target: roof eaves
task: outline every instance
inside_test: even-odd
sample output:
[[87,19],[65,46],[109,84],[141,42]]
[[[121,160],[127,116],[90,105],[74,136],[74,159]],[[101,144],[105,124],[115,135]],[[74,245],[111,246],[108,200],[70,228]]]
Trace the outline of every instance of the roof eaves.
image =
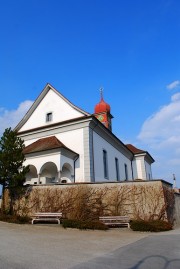
[[110,136],[123,146],[124,149],[130,153],[131,153],[132,157],[134,156],[133,152],[130,150],[128,148],[113,132],[105,126],[104,125],[104,124],[97,119],[94,115],[92,115],[92,119],[97,122],[98,125],[102,127],[100,128],[103,128]]
[[51,84],[47,83],[43,90],[41,92],[32,105],[26,113],[24,117],[22,119],[13,130],[18,132],[18,131],[25,123],[30,117],[35,110],[39,104],[43,99],[50,89],[51,89],[65,101],[72,107],[78,111],[82,113],[86,116],[90,116],[91,114],[83,110],[76,106],[72,103],[58,91],[54,88]]
[[61,151],[61,149],[64,149],[72,153],[77,156],[79,156],[79,154],[70,149],[65,146],[61,146],[63,147],[54,147],[53,149],[53,147],[50,149],[45,149],[37,150],[25,153],[23,154],[26,156],[32,154],[36,154],[37,153],[49,151],[54,150]]
[[50,89],[49,86],[48,82],[46,85],[39,95],[35,100],[32,105],[26,113],[25,115],[22,119],[14,129],[14,130],[18,132],[18,131],[25,123],[30,117],[35,110],[39,104],[43,99],[44,97]]
[[139,153],[134,153],[134,156],[147,156],[151,159],[152,163],[155,162],[155,161],[151,155],[148,153],[150,152],[144,151]]

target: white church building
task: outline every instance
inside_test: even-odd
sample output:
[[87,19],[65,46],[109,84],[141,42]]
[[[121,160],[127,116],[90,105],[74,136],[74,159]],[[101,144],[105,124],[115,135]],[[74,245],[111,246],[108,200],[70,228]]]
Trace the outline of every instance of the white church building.
[[65,183],[88,182],[99,182],[130,181],[138,179],[144,180],[148,180],[152,179],[151,164],[155,161],[147,151],[138,149],[130,144],[126,145],[120,140],[116,136],[112,131],[112,116],[110,111],[110,107],[104,100],[102,94],[100,102],[95,107],[94,114],[90,114],[79,108],[73,104],[52,86],[47,84],[24,117],[15,128],[19,137],[24,140],[25,146],[24,152],[26,160],[24,165],[29,165],[30,170],[26,177],[26,184],[54,184]]

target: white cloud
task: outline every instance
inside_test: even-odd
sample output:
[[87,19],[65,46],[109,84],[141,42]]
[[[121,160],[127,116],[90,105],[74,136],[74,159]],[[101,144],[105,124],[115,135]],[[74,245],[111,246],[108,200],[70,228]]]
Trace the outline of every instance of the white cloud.
[[154,141],[162,141],[162,139],[168,139],[172,136],[180,135],[180,125],[176,124],[180,116],[180,95],[176,94],[172,96],[171,101],[168,105],[166,105],[160,108],[160,110],[146,120],[143,125],[141,129],[141,131],[138,137],[141,140],[145,142]]
[[155,178],[159,177],[168,180],[168,181],[172,179],[172,174],[175,173],[176,177],[179,181],[179,188],[180,186],[180,92],[173,95],[169,104],[162,107],[150,117],[145,121],[138,136],[140,146],[148,150],[151,155],[155,158],[156,162],[153,166],[154,174],[153,172]]
[[166,86],[168,88],[166,89],[172,90],[178,88],[180,85],[180,80],[175,80],[177,81],[174,81]]
[[29,100],[27,100],[19,104],[18,108],[15,110],[8,110],[4,108],[1,107],[0,110],[0,133],[2,136],[2,134],[6,128],[10,128],[8,127],[14,128],[23,117],[28,110],[32,104],[33,102]]
[[172,101],[175,102],[180,100],[180,93],[175,93],[177,94],[174,94],[171,98]]

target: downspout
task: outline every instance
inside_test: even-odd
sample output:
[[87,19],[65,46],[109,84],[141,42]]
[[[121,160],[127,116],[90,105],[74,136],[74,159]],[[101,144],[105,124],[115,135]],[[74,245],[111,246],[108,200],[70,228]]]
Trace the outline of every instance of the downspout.
[[75,173],[76,161],[78,160],[79,156],[78,154],[77,156],[74,160],[74,184],[76,182],[75,177]]

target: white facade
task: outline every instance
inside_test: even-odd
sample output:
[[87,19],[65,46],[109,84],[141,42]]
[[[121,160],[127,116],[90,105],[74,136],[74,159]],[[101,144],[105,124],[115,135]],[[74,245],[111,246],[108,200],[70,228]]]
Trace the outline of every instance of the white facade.
[[97,119],[92,115],[78,108],[53,88],[48,83],[30,109],[15,129],[20,137],[24,140],[25,146],[25,155],[26,159],[25,164],[30,166],[30,171],[26,178],[26,184],[51,184],[77,182],[95,182],[132,180],[137,178],[146,179],[152,178],[151,167],[151,160],[145,157],[136,156],[109,130]]
[[134,179],[151,180],[152,178],[151,163],[146,156],[146,154],[139,154],[134,156],[133,165],[133,175]]
[[[94,149],[94,163],[95,177],[95,181],[100,181],[111,180],[115,181],[126,180],[125,171],[125,163],[127,166],[128,180],[132,180],[131,158],[131,154],[127,157],[120,151],[114,147],[114,146],[104,139],[94,131],[93,133],[94,141],[93,147]],[[107,165],[108,175],[106,179],[104,176],[104,170],[103,155],[103,151],[104,149],[107,153]],[[118,161],[119,179],[117,179],[116,170],[115,159],[119,160]],[[122,150],[123,152],[123,147]]]

